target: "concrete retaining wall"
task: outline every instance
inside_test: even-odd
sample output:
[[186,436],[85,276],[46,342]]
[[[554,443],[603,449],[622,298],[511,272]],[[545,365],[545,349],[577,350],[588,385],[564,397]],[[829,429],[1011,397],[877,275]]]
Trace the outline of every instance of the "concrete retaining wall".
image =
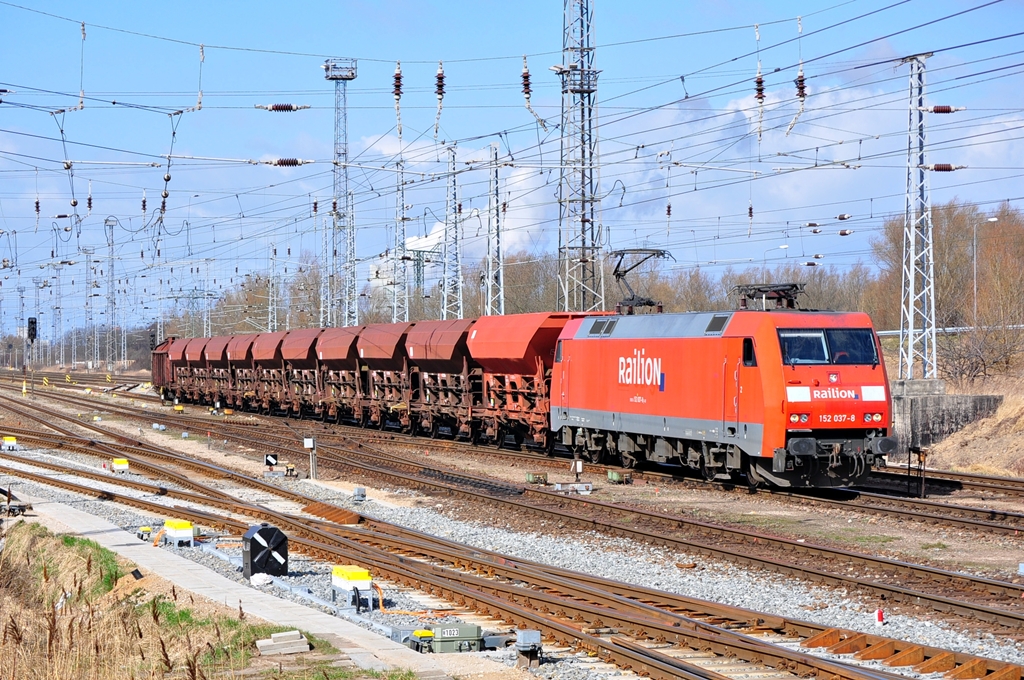
[[934,444],[971,423],[994,413],[1003,401],[1002,395],[949,395],[945,393],[945,383],[940,380],[912,380],[908,381],[893,381],[891,386],[893,399],[893,425],[898,442],[897,459],[905,455],[910,447],[926,447]]

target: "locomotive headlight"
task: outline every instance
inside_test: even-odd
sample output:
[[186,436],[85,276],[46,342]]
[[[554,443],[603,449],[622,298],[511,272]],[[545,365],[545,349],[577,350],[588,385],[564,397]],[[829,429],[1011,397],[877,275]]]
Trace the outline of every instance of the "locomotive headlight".
[[869,423],[872,421],[872,414],[868,413],[864,413],[864,422]]
[[800,417],[800,423],[804,423],[808,422],[809,417],[808,414],[801,414]]
[[795,423],[799,422],[800,417],[798,416],[800,415],[793,413],[795,414],[791,414],[789,419],[791,423]]
[[872,420],[875,422],[881,422],[883,417],[881,413],[877,413],[872,416]]

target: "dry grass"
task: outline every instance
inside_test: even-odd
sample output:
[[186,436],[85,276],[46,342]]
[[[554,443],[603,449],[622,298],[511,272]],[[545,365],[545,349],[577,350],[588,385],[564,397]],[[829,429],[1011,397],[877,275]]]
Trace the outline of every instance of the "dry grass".
[[[239,614],[207,613],[186,606],[192,597],[172,588],[170,595],[146,592],[128,572],[134,568],[94,542],[71,536],[55,536],[39,525],[20,522],[8,529],[0,560],[0,680],[29,680],[87,678],[98,680],[136,680],[171,677],[192,680],[241,677],[240,672],[249,667],[256,641],[284,629],[268,625],[255,625],[241,620]],[[283,676],[275,669],[256,677],[305,678],[354,678],[358,674],[315,664]],[[334,652],[326,643],[312,640],[322,651]]]
[[1024,383],[1024,379],[1014,376],[1003,376],[995,379],[977,383],[964,392],[979,394],[1000,394],[1004,396],[1004,401],[996,413],[989,417],[971,424],[933,447],[928,464],[938,467],[985,474],[1016,476],[1024,476]]

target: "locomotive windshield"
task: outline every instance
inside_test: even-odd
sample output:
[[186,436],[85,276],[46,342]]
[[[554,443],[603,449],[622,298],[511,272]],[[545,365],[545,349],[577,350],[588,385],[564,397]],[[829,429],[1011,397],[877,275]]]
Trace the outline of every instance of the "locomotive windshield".
[[784,364],[877,364],[878,360],[874,336],[871,329],[856,329],[835,328],[831,329],[778,329],[780,343]]

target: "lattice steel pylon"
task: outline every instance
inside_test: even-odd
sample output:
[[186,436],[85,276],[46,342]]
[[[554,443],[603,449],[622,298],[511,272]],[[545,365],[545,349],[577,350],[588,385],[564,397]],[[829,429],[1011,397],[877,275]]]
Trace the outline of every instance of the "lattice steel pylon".
[[[335,83],[334,170],[334,185],[332,210],[334,222],[332,261],[329,274],[336,286],[333,318],[329,319],[329,325],[353,326],[358,324],[358,302],[356,289],[355,232],[352,195],[349,189],[348,164],[347,89],[347,83],[357,77],[357,61],[353,59],[327,59],[324,65],[325,78]],[[339,239],[341,243],[340,249],[342,256],[338,265]]]
[[116,320],[116,296],[114,271],[115,251],[115,237],[114,230],[117,224],[116,219],[107,218],[104,223],[106,231],[108,251],[107,274],[105,334],[105,352],[106,368],[108,372],[113,371],[116,360],[116,338],[115,334]]
[[[409,289],[408,262],[410,258],[407,249],[407,221],[404,186],[404,162],[400,159],[397,163],[396,214],[395,241],[393,250],[392,269],[392,322],[409,321]],[[401,136],[398,141],[401,145]]]
[[18,286],[16,289],[19,295],[19,332],[23,340],[22,351],[22,366],[28,365],[28,350],[29,344],[27,336],[27,323],[25,313],[25,305],[24,294],[26,290],[26,286]]
[[501,220],[503,207],[499,197],[499,182],[498,143],[491,143],[491,179],[489,192],[487,254],[486,267],[486,303],[483,315],[505,315],[504,268],[502,245]]
[[333,299],[332,294],[333,271],[331,269],[332,256],[331,256],[333,228],[325,217],[322,221],[321,243],[320,278],[319,324],[321,328],[331,327],[333,318],[331,304]]
[[396,163],[396,224],[392,266],[392,322],[409,322],[409,293],[408,262],[410,258],[407,247],[407,222],[404,186],[404,167],[401,113],[400,105],[402,94],[402,76],[400,63],[396,63],[393,84],[393,93],[395,104],[398,144],[398,159]]
[[277,253],[276,244],[271,244],[271,250],[270,275],[268,281],[268,314],[267,327],[268,331],[272,333],[278,331],[278,291],[279,285],[277,273]]
[[[47,279],[42,277],[32,277],[34,292],[34,314],[37,319],[41,316],[40,307],[40,290],[48,285]],[[39,362],[39,355],[40,351],[35,342],[30,342],[30,363],[35,364]],[[40,323],[36,328],[42,328]]]
[[449,149],[450,156],[444,237],[442,248],[442,266],[441,287],[442,301],[439,318],[442,320],[463,318],[464,314],[461,260],[461,240],[460,236],[461,218],[461,204],[458,198],[456,167],[456,149],[453,145]]
[[926,154],[925,97],[925,60],[931,54],[920,54],[901,60],[910,65],[910,88],[906,201],[903,252],[899,379],[931,378],[937,378],[933,243],[933,233]]
[[563,45],[563,64],[554,68],[561,78],[562,94],[561,121],[561,158],[559,192],[559,307],[565,311],[604,310],[604,275],[600,258],[603,240],[598,196],[598,148],[596,135],[597,113],[597,82],[599,71],[594,68],[593,0],[564,0]]
[[98,338],[96,334],[96,327],[94,323],[92,299],[93,293],[93,266],[92,257],[95,251],[92,246],[80,248],[84,257],[85,271],[85,315],[85,339],[87,368],[93,368],[98,362]]

